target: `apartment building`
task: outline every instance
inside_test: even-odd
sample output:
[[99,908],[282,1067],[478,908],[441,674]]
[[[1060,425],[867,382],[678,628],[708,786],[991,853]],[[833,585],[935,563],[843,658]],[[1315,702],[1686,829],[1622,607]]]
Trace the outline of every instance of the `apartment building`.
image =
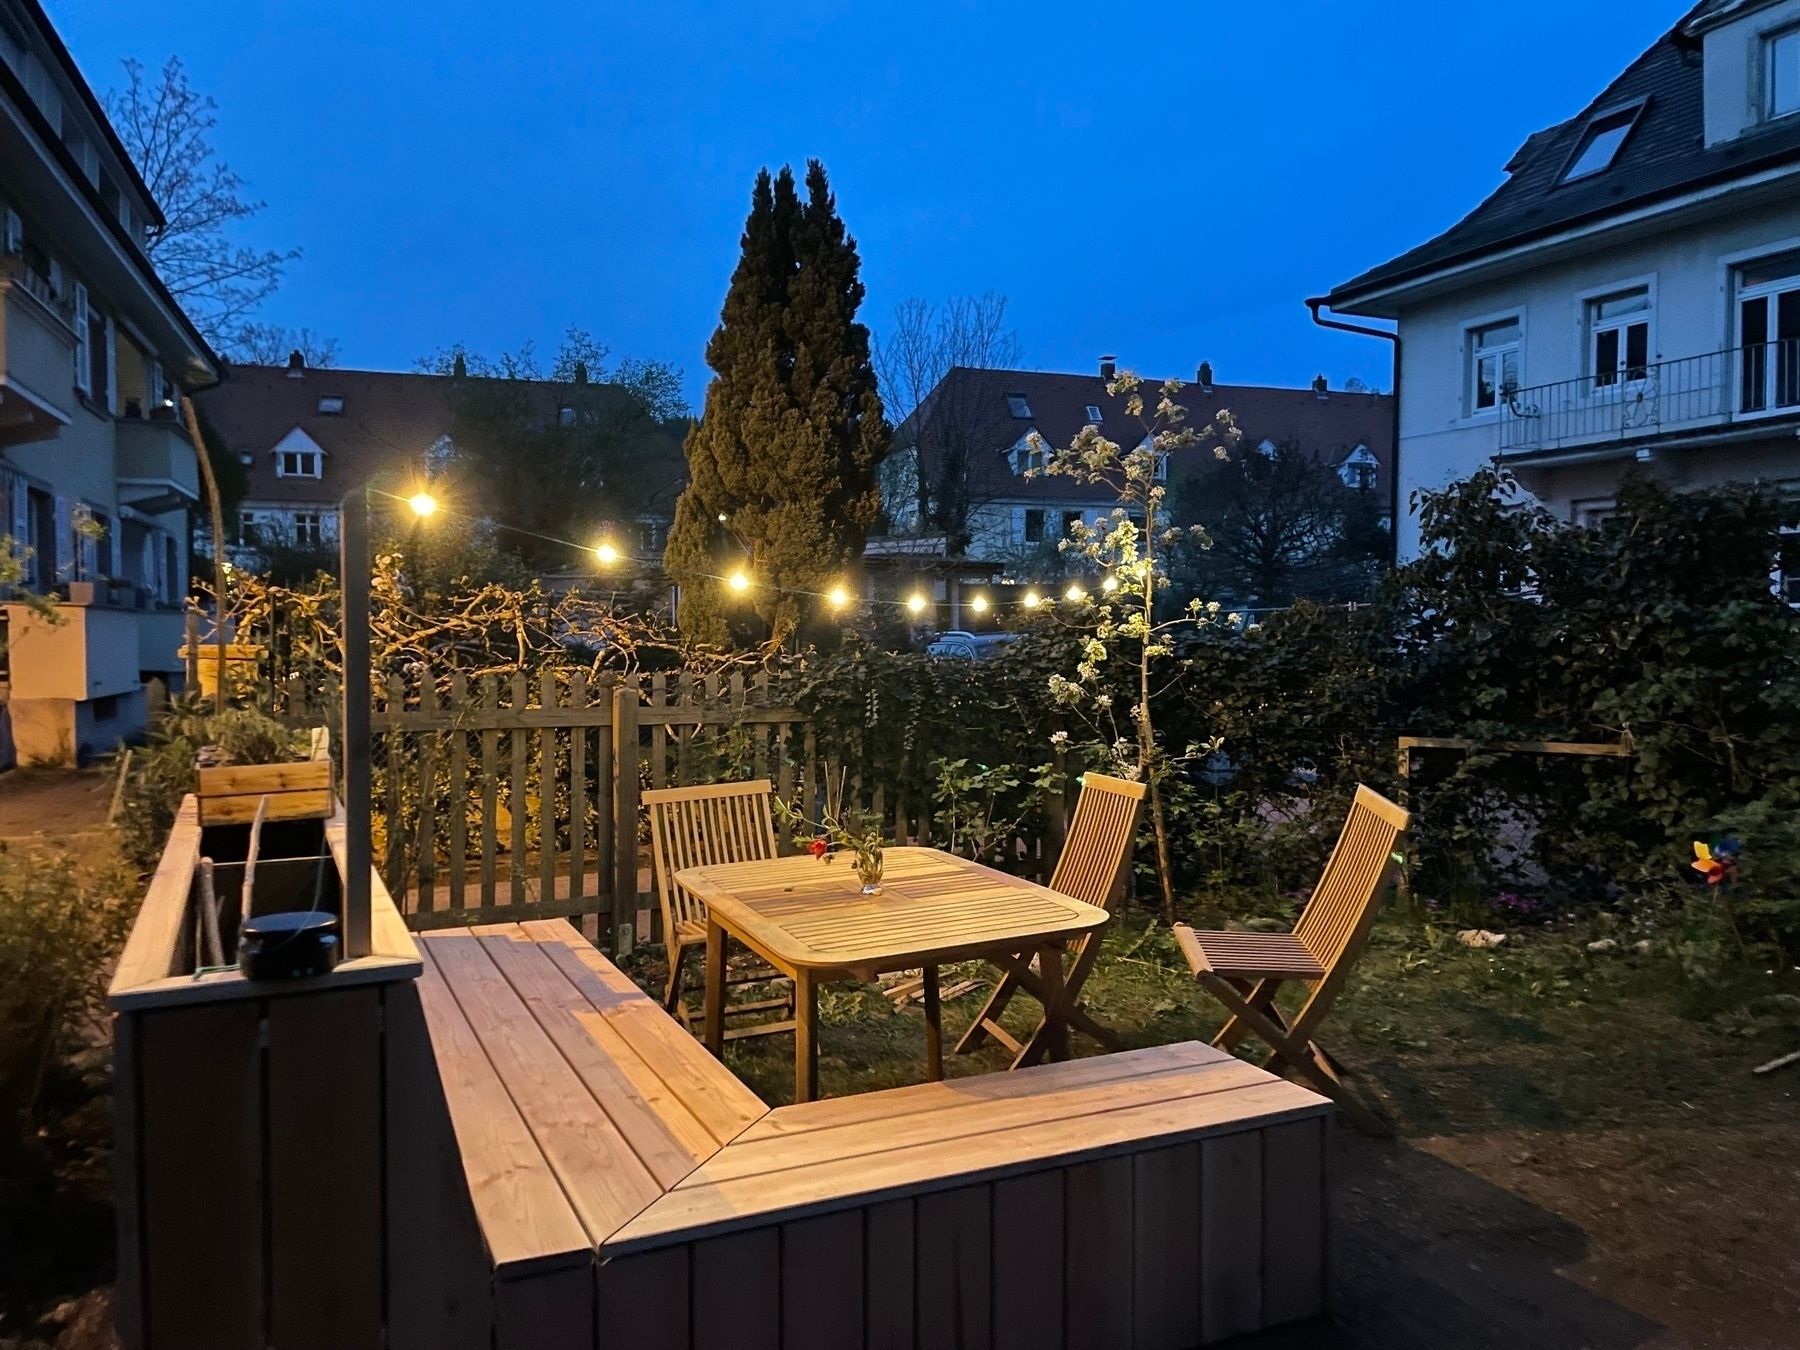
[[207,344],[157,277],[144,252],[147,231],[161,225],[160,213],[92,91],[36,0],[0,0],[0,498],[6,512],[3,528],[24,571],[19,586],[63,599],[54,624],[9,602],[0,762],[72,762],[142,732],[147,718],[146,680],[179,678],[189,510],[200,497],[197,460],[177,414],[181,393],[214,382],[217,363]]
[[1504,184],[1452,229],[1338,287],[1324,301],[1338,314],[1397,320],[1400,347],[1399,556],[1415,556],[1420,546],[1418,520],[1405,508],[1414,489],[1436,489],[1494,461],[1513,470],[1523,488],[1570,522],[1594,521],[1610,510],[1621,478],[1634,470],[1689,488],[1747,480],[1800,485],[1800,0],[1709,0],[1691,10],[1573,118],[1530,136],[1507,164]]

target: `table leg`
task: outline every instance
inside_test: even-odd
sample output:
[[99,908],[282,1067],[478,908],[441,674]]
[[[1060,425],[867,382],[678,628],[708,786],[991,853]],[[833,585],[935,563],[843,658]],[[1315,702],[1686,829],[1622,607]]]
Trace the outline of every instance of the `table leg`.
[[726,958],[726,933],[719,924],[709,919],[707,927],[705,970],[705,1044],[714,1056],[722,1059],[724,1051],[724,1013]]
[[927,1080],[934,1083],[943,1079],[943,1060],[939,973],[937,966],[927,965],[923,971],[923,1006],[926,1025]]
[[1046,1024],[1045,1028],[1048,1057],[1053,1060],[1066,1060],[1069,1056],[1069,1038],[1064,1006],[1063,949],[1060,942],[1040,948],[1038,964],[1040,977],[1045,987]]
[[815,1100],[818,1095],[817,992],[815,980],[809,972],[801,971],[794,975],[795,1009],[795,1103]]

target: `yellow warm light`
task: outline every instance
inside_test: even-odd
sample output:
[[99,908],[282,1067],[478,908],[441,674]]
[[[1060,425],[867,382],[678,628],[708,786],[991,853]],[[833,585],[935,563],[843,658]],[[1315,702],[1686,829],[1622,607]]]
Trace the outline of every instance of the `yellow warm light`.
[[410,496],[408,503],[415,515],[421,518],[425,518],[434,514],[438,508],[438,502],[430,493],[422,491]]
[[740,569],[732,574],[727,583],[733,591],[742,593],[748,590],[750,586],[750,580],[747,574]]
[[619,554],[615,546],[609,542],[603,542],[594,548],[595,555],[600,563],[604,565],[610,565],[618,561]]
[[846,588],[840,584],[832,588],[826,597],[831,607],[835,609],[842,609],[850,603],[850,597]]
[[915,593],[907,599],[906,604],[909,611],[915,615],[923,613],[929,603],[922,594]]
[[1079,603],[1087,598],[1087,593],[1082,587],[1072,583],[1064,593],[1065,599],[1072,603]]
[[1102,583],[1102,589],[1109,594],[1115,592],[1119,587],[1119,582],[1117,578],[1113,576],[1107,576]]
[[977,614],[985,614],[989,607],[989,601],[985,595],[977,594],[970,600],[970,608]]
[[1023,597],[1022,603],[1026,609],[1036,609],[1042,602],[1040,595],[1034,590],[1028,590]]

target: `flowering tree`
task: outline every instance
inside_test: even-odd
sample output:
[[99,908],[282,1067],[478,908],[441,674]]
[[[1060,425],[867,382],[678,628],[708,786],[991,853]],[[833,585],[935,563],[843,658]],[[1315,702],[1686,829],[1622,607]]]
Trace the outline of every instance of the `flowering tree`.
[[[1095,524],[1075,523],[1059,547],[1103,575],[1096,597],[1075,585],[1067,596],[1086,635],[1074,678],[1051,676],[1051,697],[1086,723],[1094,741],[1119,775],[1148,783],[1164,918],[1174,919],[1174,888],[1162,786],[1171,769],[1215,748],[1191,742],[1180,755],[1171,755],[1160,742],[1153,714],[1159,700],[1181,683],[1189,666],[1178,650],[1181,634],[1218,621],[1220,605],[1195,599],[1173,608],[1160,593],[1167,579],[1166,560],[1177,541],[1187,537],[1199,548],[1208,544],[1203,529],[1174,529],[1163,514],[1165,464],[1175,452],[1208,449],[1220,459],[1228,458],[1240,435],[1229,413],[1222,410],[1211,424],[1197,429],[1187,424],[1187,410],[1175,401],[1182,386],[1172,380],[1161,385],[1153,409],[1146,410],[1140,377],[1124,371],[1107,385],[1110,394],[1127,398],[1127,415],[1141,433],[1129,447],[1108,439],[1095,424],[1087,426],[1066,449],[1047,452],[1043,472],[1109,486],[1117,495],[1119,506]],[[1130,689],[1129,730],[1121,729],[1113,702],[1115,689]]]

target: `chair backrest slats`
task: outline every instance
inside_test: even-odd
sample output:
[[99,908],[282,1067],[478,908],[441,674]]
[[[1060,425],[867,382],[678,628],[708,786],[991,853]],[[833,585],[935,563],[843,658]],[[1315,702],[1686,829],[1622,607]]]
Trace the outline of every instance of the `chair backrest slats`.
[[1084,776],[1081,794],[1049,887],[1060,894],[1107,909],[1122,887],[1125,866],[1131,854],[1146,785],[1090,772]]
[[771,805],[772,785],[766,778],[754,781],[646,791],[641,794],[649,816],[655,877],[666,933],[672,935],[677,924],[706,920],[705,904],[675,881],[675,875],[684,868],[774,858],[778,850]]
[[1405,810],[1365,786],[1359,786],[1348,818],[1317,885],[1295,926],[1294,935],[1327,972],[1315,983],[1293,1025],[1296,1035],[1322,1017],[1368,938],[1377,913],[1382,892],[1397,865],[1396,854],[1411,819]]

